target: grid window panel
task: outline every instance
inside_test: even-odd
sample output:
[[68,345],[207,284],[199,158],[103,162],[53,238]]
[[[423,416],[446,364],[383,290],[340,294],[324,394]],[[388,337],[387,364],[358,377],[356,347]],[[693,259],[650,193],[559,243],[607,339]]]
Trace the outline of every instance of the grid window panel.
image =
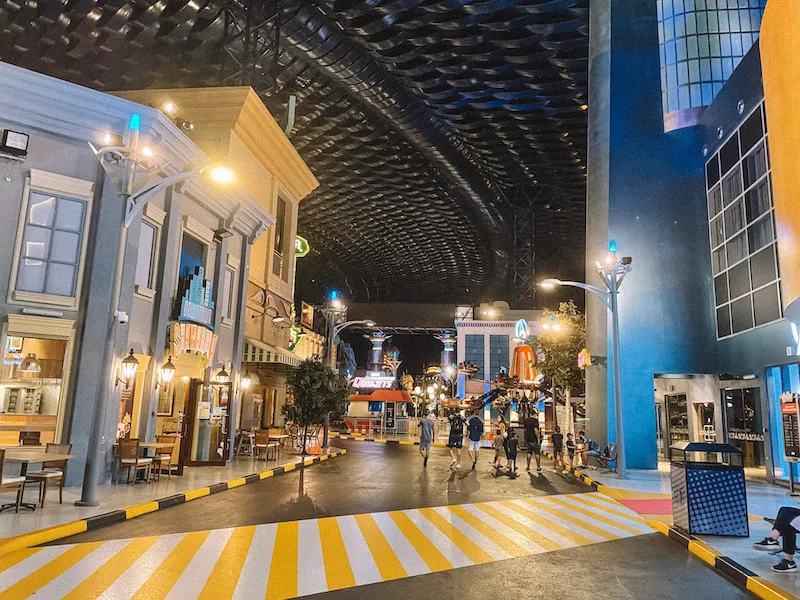
[[766,129],[763,122],[763,103],[744,119],[740,127],[706,163],[709,239],[711,246],[711,267],[714,280],[714,297],[717,321],[717,334],[720,339],[781,319],[780,286],[773,203],[771,194],[770,169]]
[[484,354],[484,335],[469,334],[465,336],[465,360],[479,368],[474,377],[480,379],[484,379],[484,363],[485,359]]

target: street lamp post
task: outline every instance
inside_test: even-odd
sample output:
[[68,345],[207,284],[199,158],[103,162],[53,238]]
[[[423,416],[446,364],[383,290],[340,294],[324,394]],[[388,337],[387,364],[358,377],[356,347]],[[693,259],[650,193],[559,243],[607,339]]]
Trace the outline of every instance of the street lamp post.
[[[376,324],[370,320],[351,320],[338,323],[340,319],[346,318],[347,308],[338,298],[338,294],[334,294],[329,304],[321,309],[321,311],[326,320],[328,327],[328,343],[326,348],[325,363],[332,368],[338,373],[338,369],[334,361],[334,356],[333,349],[336,339],[341,331],[353,325],[364,325],[371,327]],[[330,417],[330,413],[326,413],[324,419],[323,440],[322,447],[327,450],[328,444]]]
[[622,407],[620,366],[619,337],[618,296],[620,286],[625,277],[631,270],[632,258],[627,256],[617,260],[616,253],[616,243],[612,240],[609,245],[609,255],[605,260],[605,264],[597,263],[597,272],[603,280],[606,290],[584,283],[572,281],[563,281],[556,279],[546,279],[537,285],[546,289],[551,289],[557,286],[566,286],[575,287],[586,290],[601,299],[611,313],[612,319],[612,353],[616,422],[617,454],[617,471],[619,479],[625,479],[627,475]]

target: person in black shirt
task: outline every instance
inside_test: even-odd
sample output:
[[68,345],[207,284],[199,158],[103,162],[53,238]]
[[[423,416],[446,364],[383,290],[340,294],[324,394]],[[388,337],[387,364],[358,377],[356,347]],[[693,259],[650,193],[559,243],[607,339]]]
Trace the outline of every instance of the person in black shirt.
[[[556,426],[552,438],[554,461],[554,469],[557,473],[559,467],[559,463],[563,463],[564,441],[564,437],[559,426]],[[568,471],[563,470],[563,474]]]
[[448,418],[450,425],[450,431],[447,446],[449,450],[451,458],[450,468],[455,464],[457,469],[461,469],[460,459],[461,455],[461,451],[463,444],[463,434],[465,422],[460,413],[455,409]]
[[480,443],[484,428],[483,422],[478,415],[478,411],[474,411],[467,423],[469,438],[468,454],[473,461],[472,465],[472,469],[475,469],[479,457]]
[[535,455],[537,468],[537,473],[542,473],[541,464],[541,434],[537,415],[526,417],[524,424],[525,430],[525,441],[527,448],[527,471],[530,471],[531,457]]
[[506,451],[508,462],[508,466],[509,470],[517,471],[516,465],[517,449],[517,440],[514,431],[510,429],[506,443]]

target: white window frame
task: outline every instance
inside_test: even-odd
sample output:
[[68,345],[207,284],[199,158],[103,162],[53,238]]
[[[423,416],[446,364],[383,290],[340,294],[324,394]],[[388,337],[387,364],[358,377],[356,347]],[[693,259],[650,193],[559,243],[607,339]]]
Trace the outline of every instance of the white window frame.
[[155,285],[158,274],[158,257],[160,253],[162,230],[167,213],[157,206],[151,203],[147,203],[144,207],[142,215],[142,227],[146,223],[155,229],[151,254],[149,276],[149,286],[142,286],[138,284],[134,284],[134,295],[139,298],[148,301],[152,301],[156,295]]
[[[234,309],[235,307],[237,296],[236,284],[237,280],[237,275],[240,265],[240,259],[230,254],[227,254],[222,281],[223,287],[222,294],[229,293],[228,304],[228,314],[221,315],[221,324],[227,327],[231,327],[236,314]],[[229,291],[224,286],[226,272],[231,272],[231,282]]]
[[[91,221],[91,215],[94,196],[94,182],[39,170],[31,169],[23,190],[23,200],[21,205],[7,300],[9,304],[18,304],[56,306],[68,309],[77,309],[81,301],[83,277],[89,236],[88,228]],[[75,292],[73,296],[63,296],[38,292],[21,291],[16,289],[22,246],[29,207],[32,192],[39,192],[82,201],[86,204],[85,208],[75,285]]]

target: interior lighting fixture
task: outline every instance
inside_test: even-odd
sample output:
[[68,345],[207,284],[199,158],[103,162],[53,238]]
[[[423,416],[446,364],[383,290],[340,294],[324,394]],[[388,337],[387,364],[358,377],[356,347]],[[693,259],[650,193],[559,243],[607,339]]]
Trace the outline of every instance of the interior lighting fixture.
[[148,147],[143,147],[141,150],[142,155],[149,158],[153,156],[153,150]]
[[171,102],[167,102],[164,106],[164,110],[168,113],[170,114],[174,113],[176,109],[175,105]]
[[41,371],[41,365],[37,358],[35,353],[29,353],[21,362],[17,370],[21,373],[32,374],[39,374]]
[[120,383],[124,384],[125,389],[128,389],[135,375],[139,365],[139,362],[134,355],[134,350],[130,349],[129,354],[126,358],[122,360],[120,368],[121,374],[121,378],[118,370],[115,386]]
[[227,385],[230,381],[230,374],[226,370],[224,366],[216,373],[215,379],[215,384],[222,386]]
[[240,388],[245,391],[249,388],[252,382],[251,376],[248,371],[242,376],[240,380]]

